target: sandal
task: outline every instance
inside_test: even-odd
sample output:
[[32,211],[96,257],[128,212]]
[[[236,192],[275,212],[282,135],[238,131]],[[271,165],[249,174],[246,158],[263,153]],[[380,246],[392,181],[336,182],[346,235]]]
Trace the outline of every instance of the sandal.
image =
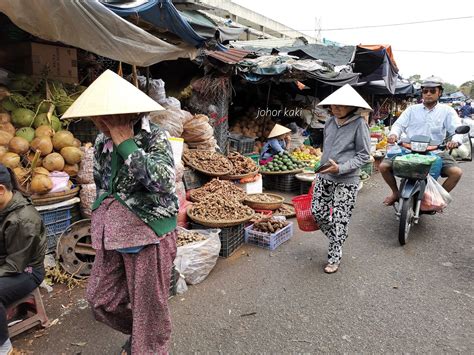
[[130,336],[122,347],[122,350],[121,355],[127,355],[131,354],[131,336]]
[[325,266],[324,271],[324,272],[330,274],[334,273],[338,271],[339,265],[338,263],[334,263],[334,264],[329,263]]

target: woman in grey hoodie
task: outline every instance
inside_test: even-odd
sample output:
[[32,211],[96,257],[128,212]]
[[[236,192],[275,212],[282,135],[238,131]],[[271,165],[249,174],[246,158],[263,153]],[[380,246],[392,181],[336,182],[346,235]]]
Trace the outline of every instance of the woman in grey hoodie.
[[337,271],[342,257],[342,247],[347,237],[348,226],[355,203],[359,181],[360,167],[370,160],[370,135],[368,125],[360,113],[360,109],[371,109],[362,97],[350,86],[346,84],[322,101],[318,106],[330,106],[332,117],[326,121],[324,132],[324,149],[321,161],[322,169],[317,177],[314,190],[312,204],[312,212],[322,231],[329,240],[328,263],[323,270],[327,273],[333,273]]

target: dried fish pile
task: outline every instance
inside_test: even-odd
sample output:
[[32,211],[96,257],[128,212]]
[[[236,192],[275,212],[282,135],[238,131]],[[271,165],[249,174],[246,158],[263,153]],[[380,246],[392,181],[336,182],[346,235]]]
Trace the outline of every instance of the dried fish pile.
[[253,230],[266,233],[274,233],[286,227],[289,223],[290,222],[285,221],[281,221],[270,218],[265,218],[260,220],[253,225]]
[[220,174],[225,175],[232,171],[233,167],[232,163],[223,155],[212,151],[198,150],[188,150],[184,152],[183,157],[186,164],[196,169],[214,174]]
[[190,196],[192,201],[198,202],[202,201],[206,198],[211,195],[218,195],[225,200],[231,200],[242,201],[246,198],[246,193],[240,188],[230,181],[217,179],[213,179],[200,188],[191,191]]
[[194,203],[190,209],[189,213],[190,217],[206,221],[213,222],[236,221],[248,218],[254,215],[254,211],[249,207],[244,205],[237,201],[224,198],[219,195],[208,196],[203,202]]
[[181,230],[180,228],[177,233],[177,245],[178,247],[186,245],[192,243],[200,241],[206,240],[205,236],[197,232]]
[[233,169],[230,175],[242,175],[251,173],[256,172],[258,168],[254,161],[250,158],[244,156],[237,152],[230,152],[228,158],[233,165]]

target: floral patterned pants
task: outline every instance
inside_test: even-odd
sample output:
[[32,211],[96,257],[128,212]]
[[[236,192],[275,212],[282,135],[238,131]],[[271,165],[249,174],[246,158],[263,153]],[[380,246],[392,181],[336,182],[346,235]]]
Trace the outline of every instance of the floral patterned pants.
[[315,185],[312,202],[312,213],[319,225],[321,230],[329,240],[328,261],[332,265],[340,262],[342,255],[342,246],[347,238],[348,226],[356,200],[358,184],[347,184],[335,182],[322,178],[318,176]]

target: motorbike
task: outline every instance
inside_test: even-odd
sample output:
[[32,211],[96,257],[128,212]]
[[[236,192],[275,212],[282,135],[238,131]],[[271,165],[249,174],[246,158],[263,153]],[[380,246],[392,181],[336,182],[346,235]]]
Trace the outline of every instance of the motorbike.
[[[427,182],[428,174],[423,177],[416,178],[412,177],[410,178],[398,175],[394,170],[394,175],[400,179],[400,185],[399,189],[400,197],[399,201],[394,206],[399,223],[398,237],[400,245],[405,245],[408,239],[411,227],[415,224],[418,224],[422,214],[436,214],[432,211],[426,212],[420,210],[422,200],[425,190]],[[432,142],[428,136],[417,135],[412,137],[407,141],[402,141],[397,144],[411,152],[424,155],[434,151],[445,150],[447,143],[453,135],[449,136],[442,142]],[[469,134],[470,126],[460,126],[456,129],[455,134]]]

